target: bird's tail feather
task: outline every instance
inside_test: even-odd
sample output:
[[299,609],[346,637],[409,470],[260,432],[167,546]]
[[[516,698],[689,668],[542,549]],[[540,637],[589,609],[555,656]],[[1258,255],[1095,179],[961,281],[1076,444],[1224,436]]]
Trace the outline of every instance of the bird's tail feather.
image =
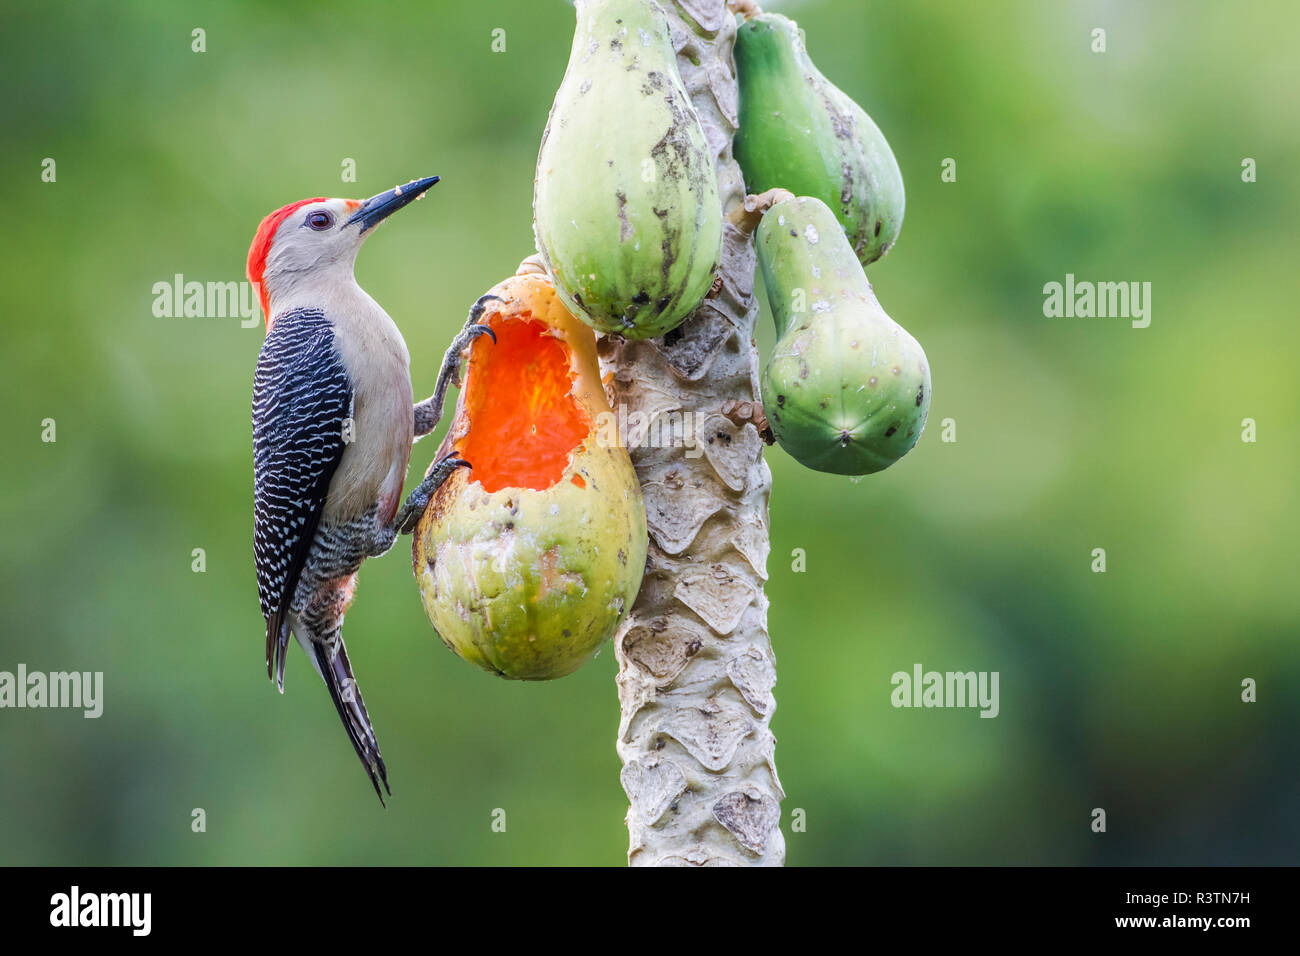
[[[319,671],[324,679],[336,708],[357,754],[365,767],[381,803],[386,806],[383,790],[391,796],[386,769],[371,723],[350,665],[346,651],[340,639],[337,652],[331,661],[328,647],[321,643],[313,643]],[[383,791],[379,788],[382,781]]]
[[278,690],[282,695],[284,688],[284,673],[287,647],[291,629],[288,616],[278,612],[267,618],[266,653],[268,678],[276,681]]

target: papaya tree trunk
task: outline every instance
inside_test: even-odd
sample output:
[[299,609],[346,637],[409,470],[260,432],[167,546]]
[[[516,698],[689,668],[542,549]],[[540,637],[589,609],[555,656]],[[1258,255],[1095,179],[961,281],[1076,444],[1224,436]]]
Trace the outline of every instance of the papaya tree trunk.
[[660,339],[632,342],[613,335],[600,337],[600,358],[615,410],[629,425],[628,445],[645,496],[650,540],[646,574],[637,600],[615,640],[621,713],[617,745],[627,797],[630,865],[781,865],[786,851],[779,823],[782,792],[774,762],[775,739],[768,726],[774,709],[775,662],[767,630],[764,586],[769,548],[770,473],[762,455],[764,423],[758,401],[758,356],[755,348],[754,247],[745,215],[745,187],[731,148],[737,121],[737,90],[732,51],[736,25],[723,0],[659,0],[670,20],[680,73],[701,120],[715,161],[726,222],[720,266],[712,294],[682,326]]

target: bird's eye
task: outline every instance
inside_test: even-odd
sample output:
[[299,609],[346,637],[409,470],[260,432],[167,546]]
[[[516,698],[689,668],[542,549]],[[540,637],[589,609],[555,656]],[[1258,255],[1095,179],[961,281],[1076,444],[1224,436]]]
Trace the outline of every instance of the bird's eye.
[[332,215],[326,211],[318,211],[308,215],[306,224],[316,231],[323,231],[332,227],[334,220]]

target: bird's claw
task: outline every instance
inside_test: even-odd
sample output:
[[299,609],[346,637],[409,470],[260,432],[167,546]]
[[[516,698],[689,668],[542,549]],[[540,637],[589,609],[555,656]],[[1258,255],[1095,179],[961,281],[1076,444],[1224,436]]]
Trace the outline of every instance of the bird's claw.
[[482,335],[487,334],[495,344],[497,340],[496,332],[487,325],[479,322],[486,309],[487,301],[500,300],[499,296],[488,294],[479,298],[471,308],[467,321],[447,350],[440,368],[433,395],[414,406],[414,438],[418,439],[430,433],[441,419],[447,390],[452,383],[461,388],[461,362],[464,351]]
[[415,490],[409,495],[394,521],[394,525],[400,534],[412,534],[416,529],[427,508],[432,496],[454,471],[460,467],[472,468],[469,462],[461,458],[454,451],[438,461]]
[[477,336],[481,334],[487,334],[492,340],[495,345],[498,341],[495,331],[489,326],[485,324],[477,324],[472,326],[467,330],[471,336]]
[[469,312],[466,324],[467,327],[477,324],[486,310],[487,303],[491,301],[503,301],[500,296],[491,293],[487,293],[479,297],[471,308]]
[[454,341],[448,357],[450,364],[449,379],[459,389],[462,385],[461,371],[462,371],[461,355],[479,336],[487,334],[495,345],[498,340],[495,331],[485,324],[471,324],[466,327]]
[[489,293],[479,297],[469,311],[466,323],[448,351],[445,361],[451,363],[450,378],[458,388],[461,387],[460,357],[465,349],[479,336],[485,333],[490,336],[494,344],[498,341],[496,334],[488,325],[479,323],[490,301],[502,301],[500,296]]

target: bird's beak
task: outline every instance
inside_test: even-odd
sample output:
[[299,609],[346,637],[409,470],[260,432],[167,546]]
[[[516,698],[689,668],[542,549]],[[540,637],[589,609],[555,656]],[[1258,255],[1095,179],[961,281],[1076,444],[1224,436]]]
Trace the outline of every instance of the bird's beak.
[[436,176],[411,181],[363,201],[345,225],[360,223],[360,232],[363,233],[375,226],[393,213],[419,198],[440,179]]

